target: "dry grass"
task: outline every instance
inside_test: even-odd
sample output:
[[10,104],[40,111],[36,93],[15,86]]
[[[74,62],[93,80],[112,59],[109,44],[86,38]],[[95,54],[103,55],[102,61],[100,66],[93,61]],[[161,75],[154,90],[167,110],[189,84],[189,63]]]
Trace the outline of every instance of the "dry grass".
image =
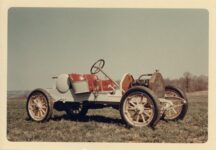
[[208,123],[208,97],[207,92],[199,92],[201,93],[188,94],[189,102],[189,109],[187,115],[183,121],[171,122],[160,121],[154,130],[146,127],[144,128],[126,128],[120,117],[119,111],[109,108],[93,110],[89,110],[89,112],[85,118],[81,120],[74,120],[66,116],[64,112],[54,112],[53,118],[47,123],[38,123],[27,120],[27,117],[25,107],[25,100],[19,99],[8,100],[7,134],[8,141],[51,141],[74,142],[147,142],[186,143],[190,142],[201,143],[206,142],[208,137],[208,129],[207,131]]

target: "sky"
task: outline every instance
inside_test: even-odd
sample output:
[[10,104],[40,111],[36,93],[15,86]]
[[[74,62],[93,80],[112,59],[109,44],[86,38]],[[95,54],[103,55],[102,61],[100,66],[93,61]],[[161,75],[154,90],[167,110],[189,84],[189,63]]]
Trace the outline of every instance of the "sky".
[[195,75],[208,75],[208,11],[204,9],[162,9],[106,8],[10,8],[8,12],[8,82],[7,90],[30,90],[41,87],[42,88],[52,87],[53,83],[51,77],[59,75],[63,73],[82,73],[80,74],[90,73],[90,69],[93,63],[102,57],[106,63],[104,68],[105,72],[115,80],[121,79],[124,73],[130,72],[136,78],[143,73],[151,73],[158,69],[162,73],[163,77],[172,79],[181,77],[184,72],[190,72]]

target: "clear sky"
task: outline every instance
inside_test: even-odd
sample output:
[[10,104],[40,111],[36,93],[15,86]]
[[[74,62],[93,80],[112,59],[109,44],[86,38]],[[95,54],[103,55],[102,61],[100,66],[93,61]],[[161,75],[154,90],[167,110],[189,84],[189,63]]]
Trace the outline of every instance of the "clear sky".
[[158,68],[164,77],[177,78],[181,76],[185,72],[190,72],[195,75],[208,75],[208,12],[203,9],[116,9],[74,8],[11,8],[8,13],[8,90],[29,90],[40,87],[52,87],[52,81],[51,77],[64,73],[89,73],[90,67],[97,59],[102,58],[106,60],[105,71],[114,79],[120,79],[124,73],[129,72],[136,78],[143,73],[150,73]]

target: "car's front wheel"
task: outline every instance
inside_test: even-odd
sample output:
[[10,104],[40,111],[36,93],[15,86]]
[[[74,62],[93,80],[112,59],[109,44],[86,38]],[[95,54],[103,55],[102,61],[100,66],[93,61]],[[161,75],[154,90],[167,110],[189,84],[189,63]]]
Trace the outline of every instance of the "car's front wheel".
[[148,89],[144,87],[136,87],[129,89],[123,96],[120,103],[120,113],[122,118],[128,126],[137,127],[149,126],[152,127],[157,123],[160,113],[159,114],[160,110],[157,100],[157,97]]

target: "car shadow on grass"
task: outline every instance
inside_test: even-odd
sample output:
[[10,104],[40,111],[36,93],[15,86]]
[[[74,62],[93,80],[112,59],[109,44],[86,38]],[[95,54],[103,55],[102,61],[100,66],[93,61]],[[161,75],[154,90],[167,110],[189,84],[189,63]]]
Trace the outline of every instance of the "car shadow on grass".
[[[59,121],[63,119],[64,120],[74,121],[85,122],[93,121],[98,122],[110,124],[116,124],[121,125],[125,123],[119,118],[113,118],[105,116],[99,115],[91,115],[73,116],[66,114],[57,114],[52,117],[53,122],[54,121]],[[76,107],[76,103],[72,103],[74,104],[72,106],[71,103],[65,103],[59,102],[55,102],[54,107],[55,110],[60,111],[66,111],[67,107],[68,108]],[[89,108],[90,106],[92,107],[96,105],[92,105],[88,104]],[[97,105],[96,109],[97,108],[100,108],[101,105]],[[77,102],[77,107],[79,107],[79,105]],[[103,108],[102,106],[101,108]]]
[[113,124],[122,125],[124,124],[122,120],[122,119],[108,117],[104,116],[96,115],[87,116],[89,115],[78,117],[74,117],[64,114],[62,115],[54,115],[52,118],[53,121],[59,121],[63,119],[64,120],[74,121],[85,122],[93,121],[97,122],[106,123],[110,124],[109,123]]

